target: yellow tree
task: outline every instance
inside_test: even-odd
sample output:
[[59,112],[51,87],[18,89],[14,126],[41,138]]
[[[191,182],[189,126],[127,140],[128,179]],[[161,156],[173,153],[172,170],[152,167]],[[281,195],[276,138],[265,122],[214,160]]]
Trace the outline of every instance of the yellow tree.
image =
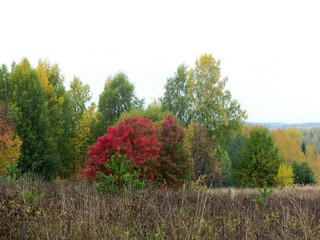
[[291,137],[287,131],[282,129],[280,129],[272,132],[273,137],[275,141],[275,144],[278,149],[280,158],[283,161],[287,163],[292,163],[292,161],[304,162],[306,160],[305,156],[302,152],[300,147],[298,143],[295,139]]
[[315,147],[310,145],[307,145],[306,148],[306,157],[308,165],[309,165],[314,173],[318,183],[320,183],[320,155],[318,155]]
[[287,133],[291,138],[292,139],[296,141],[299,146],[301,145],[303,141],[303,137],[301,131],[299,129],[295,128],[288,128],[286,131]]
[[76,125],[75,134],[71,141],[71,148],[73,152],[72,157],[71,166],[69,166],[69,170],[73,173],[77,173],[81,167],[81,165],[87,158],[87,156],[88,148],[91,143],[92,142],[90,138],[93,124],[96,121],[98,121],[98,112],[95,111],[95,106],[91,106],[83,115],[82,117]]
[[294,182],[294,175],[292,166],[288,165],[285,163],[281,163],[279,167],[277,176],[276,177],[276,182],[278,187],[281,187],[292,186]]
[[214,141],[216,146],[217,154],[220,155],[223,153],[220,149],[225,150],[227,144],[230,139],[230,137],[239,132],[243,122],[247,116],[246,111],[244,111],[236,100],[232,99],[231,92],[225,89],[227,82],[227,77],[223,78],[221,74],[220,61],[215,59],[211,54],[203,54],[195,63],[195,67],[188,72],[188,83],[187,81],[188,88],[187,90],[190,103],[189,115],[193,121],[202,123],[207,129],[210,136]]

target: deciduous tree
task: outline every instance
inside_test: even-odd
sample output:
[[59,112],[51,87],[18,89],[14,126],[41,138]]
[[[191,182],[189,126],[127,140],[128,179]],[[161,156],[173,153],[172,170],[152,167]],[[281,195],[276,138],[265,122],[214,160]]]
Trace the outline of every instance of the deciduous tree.
[[168,78],[165,87],[165,92],[163,97],[161,100],[163,109],[172,112],[177,120],[185,127],[189,125],[192,119],[191,102],[188,93],[188,77],[187,79],[188,71],[186,65],[180,65],[175,73],[174,77]]
[[143,104],[143,100],[139,100],[136,96],[134,90],[134,85],[130,82],[128,78],[123,72],[120,72],[115,75],[107,79],[104,89],[99,98],[99,102],[98,107],[100,114],[101,123],[100,126],[100,134],[103,134],[106,130],[108,126],[115,124],[118,119],[123,112],[128,111],[134,108],[142,108]]
[[191,158],[190,153],[184,145],[184,138],[185,134],[183,128],[176,124],[172,115],[169,115],[161,124],[160,132],[159,137],[159,141],[161,144],[160,157],[159,159],[160,165],[159,169],[160,177],[159,181],[165,181],[166,185],[170,186],[174,186],[178,187],[185,181],[189,179],[192,174],[192,168],[193,166]]
[[14,122],[8,107],[4,101],[0,101],[0,175],[6,174],[6,169],[9,167],[17,164],[20,154],[20,148],[22,143],[18,136],[15,133],[15,129]]
[[279,167],[277,176],[276,177],[276,182],[278,187],[281,187],[292,186],[294,182],[294,175],[292,166],[288,165],[285,163],[281,163]]
[[158,141],[156,136],[157,132],[156,126],[150,121],[144,118],[135,117],[126,119],[117,126],[110,126],[108,129],[106,134],[101,137],[99,137],[95,145],[91,146],[88,153],[88,161],[85,162],[86,168],[83,173],[90,181],[97,181],[97,171],[100,171],[106,174],[109,174],[110,170],[105,168],[105,163],[106,165],[113,155],[117,156],[118,152],[122,155],[125,155],[127,160],[131,160],[135,168],[131,171],[142,168],[141,176],[146,179],[152,181],[156,180],[158,174],[159,162],[160,143]]
[[216,145],[221,147],[224,150],[225,148],[230,136],[239,131],[243,121],[246,119],[246,113],[237,101],[232,99],[231,92],[225,89],[227,78],[221,78],[220,61],[215,60],[212,55],[208,55],[204,54],[195,62],[195,67],[190,70],[188,74],[188,92],[190,100],[192,103],[191,111],[193,120],[203,123],[207,128],[210,135],[213,139]]
[[293,138],[291,136],[286,130],[281,129],[273,131],[272,130],[272,135],[275,141],[275,145],[277,146],[279,153],[280,160],[290,164],[294,161],[302,162],[306,160],[305,156],[301,150],[299,143]]
[[194,176],[196,180],[201,176],[205,176],[206,184],[210,185],[214,184],[220,181],[222,171],[221,166],[219,161],[215,155],[215,147],[213,143],[211,138],[210,138],[204,125],[200,123],[196,123],[192,122],[188,127],[186,136],[185,141],[185,146],[191,153],[192,158],[194,166]]
[[[19,166],[23,172],[30,171],[40,174],[49,169],[49,166],[42,161],[44,156],[48,156],[52,154],[48,141],[49,137],[49,123],[45,100],[45,94],[37,73],[31,66],[27,59],[23,59],[13,70],[9,76],[8,81],[10,105],[15,121],[17,132],[22,141],[21,154],[19,161]],[[53,173],[55,169],[50,169]]]

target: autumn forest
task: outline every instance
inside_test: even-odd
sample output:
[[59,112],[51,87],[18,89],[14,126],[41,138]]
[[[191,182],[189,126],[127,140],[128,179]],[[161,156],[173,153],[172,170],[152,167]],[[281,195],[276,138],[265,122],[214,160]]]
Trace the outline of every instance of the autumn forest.
[[119,72],[107,78],[97,104],[91,101],[90,87],[75,76],[67,89],[63,74],[58,65],[40,59],[35,67],[26,58],[9,66],[0,66],[0,239],[186,239],[320,239],[319,188],[315,185],[320,183],[320,128],[273,127],[267,124],[246,123],[248,115],[228,89],[228,79],[221,76],[220,62],[208,53],[199,57],[192,66],[180,65],[167,79],[162,96],[148,104],[137,96],[134,85],[125,73]]
[[[31,173],[48,180],[59,178],[98,180],[98,173],[101,171],[108,175],[110,171],[105,165],[112,155],[126,155],[126,161],[133,160],[132,171],[140,171],[139,177],[157,185],[180,186],[184,183],[201,178],[209,187],[228,186],[251,187],[261,187],[265,182],[270,186],[285,186],[295,184],[316,184],[320,178],[320,129],[280,129],[269,131],[266,127],[247,125],[245,121],[248,115],[227,89],[227,78],[221,78],[220,61],[215,60],[213,56],[204,54],[197,60],[191,69],[182,64],[172,76],[168,78],[163,96],[146,106],[143,99],[136,96],[134,86],[123,71],[107,78],[104,89],[100,95],[98,103],[91,103],[90,87],[76,77],[72,80],[68,92],[64,84],[64,79],[59,66],[40,60],[35,68],[25,59],[9,68],[3,64],[0,69],[0,143],[1,148],[0,163],[0,174],[20,176],[26,173]],[[145,175],[151,171],[151,176]]]

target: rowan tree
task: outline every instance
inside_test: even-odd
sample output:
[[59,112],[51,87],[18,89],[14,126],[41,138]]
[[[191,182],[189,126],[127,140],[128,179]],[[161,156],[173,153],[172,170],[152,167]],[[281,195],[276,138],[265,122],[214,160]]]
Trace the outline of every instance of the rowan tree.
[[111,126],[107,129],[107,133],[101,137],[99,137],[95,145],[89,147],[88,160],[85,164],[86,168],[82,173],[91,181],[97,181],[97,172],[100,171],[105,174],[109,174],[109,169],[106,169],[105,166],[111,158],[112,155],[117,156],[118,152],[122,155],[125,155],[126,160],[131,161],[131,159],[134,166],[133,172],[137,169],[142,169],[141,173],[141,177],[151,181],[155,180],[158,174],[159,162],[160,143],[158,141],[156,136],[157,132],[157,128],[149,119],[135,117],[126,119],[117,126]]
[[173,116],[169,115],[161,124],[159,137],[159,141],[161,144],[160,156],[159,160],[160,164],[159,168],[160,178],[157,180],[160,182],[165,181],[166,185],[171,186],[179,186],[191,177],[193,173],[192,170],[193,165],[190,153],[184,145],[184,138],[185,136],[184,129],[177,124],[174,120]]

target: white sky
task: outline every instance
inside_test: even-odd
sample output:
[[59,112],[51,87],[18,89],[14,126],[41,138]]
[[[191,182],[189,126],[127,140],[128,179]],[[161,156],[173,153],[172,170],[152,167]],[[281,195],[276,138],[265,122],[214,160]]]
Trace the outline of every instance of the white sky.
[[263,122],[276,121],[294,123],[312,121],[320,122],[319,82],[320,78],[320,2],[314,1],[275,0],[261,1],[253,0],[217,1],[139,0],[118,1],[94,0],[89,1],[53,0],[3,0],[0,5],[0,62],[10,66],[13,60],[17,62],[26,56],[35,67],[39,59],[46,59],[53,63],[58,63],[66,79],[66,87],[75,75],[90,85],[94,101],[97,102],[107,77],[123,70],[135,85],[138,97],[145,98],[147,103],[153,98],[162,96],[166,79],[173,75],[179,65],[184,63],[192,67],[196,59],[203,53],[210,53],[217,59],[221,60],[222,73],[229,78],[227,88],[231,91],[233,98],[238,100],[249,115],[248,121]]

